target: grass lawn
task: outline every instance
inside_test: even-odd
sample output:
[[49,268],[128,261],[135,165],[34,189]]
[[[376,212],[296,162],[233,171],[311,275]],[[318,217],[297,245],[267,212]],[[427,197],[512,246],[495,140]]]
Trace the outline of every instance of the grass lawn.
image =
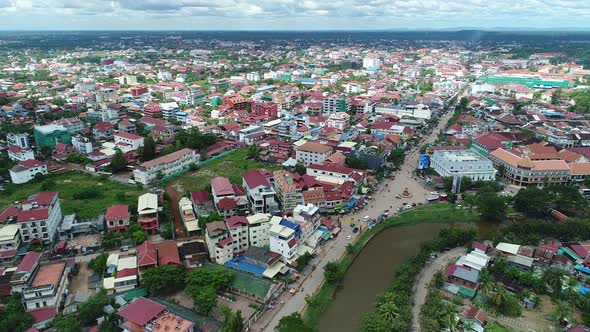
[[189,191],[199,190],[208,188],[212,178],[219,176],[227,177],[232,184],[242,184],[242,174],[246,171],[252,169],[265,168],[270,171],[281,169],[283,168],[279,166],[271,166],[264,162],[245,160],[247,153],[246,149],[241,149],[232,152],[213,161],[205,165],[200,166],[198,171],[182,174],[167,180],[167,184],[172,186],[177,192],[182,193]]
[[485,327],[485,332],[511,332],[513,331],[503,326],[496,322],[493,322],[488,324]]
[[[103,178],[82,173],[71,172],[66,174],[52,175],[47,177],[40,182],[31,182],[24,184],[17,185],[13,184],[6,186],[6,191],[0,194],[0,209],[4,209],[16,201],[23,201],[33,194],[44,191],[51,191],[58,192],[60,198],[63,215],[75,213],[81,219],[95,218],[100,213],[105,211],[110,205],[117,204],[127,204],[133,206],[137,206],[137,198],[146,191],[122,184]],[[74,194],[83,190],[88,190],[91,189],[98,189],[98,196],[86,199],[74,199]],[[54,185],[47,185],[54,181]]]

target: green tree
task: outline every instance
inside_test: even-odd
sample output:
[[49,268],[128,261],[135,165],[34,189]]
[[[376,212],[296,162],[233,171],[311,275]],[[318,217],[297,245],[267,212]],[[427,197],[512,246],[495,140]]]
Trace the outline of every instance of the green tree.
[[308,265],[312,258],[312,256],[309,252],[305,252],[303,255],[299,256],[296,260],[297,264],[296,269],[300,272]]
[[[203,286],[198,288],[198,291],[191,292],[187,291],[187,292],[193,299],[195,305],[195,309],[201,314],[208,315],[215,307],[217,303],[217,293],[214,287],[210,286]],[[195,290],[192,287],[191,290]]]
[[244,319],[241,314],[241,311],[239,310],[234,313],[232,310],[226,307],[222,307],[222,311],[224,315],[224,325],[221,330],[221,332],[241,332],[244,328],[244,322],[243,324]]
[[295,166],[295,168],[294,170],[297,174],[302,175],[306,174],[306,169],[304,165],[298,162]]
[[107,294],[106,290],[101,288],[96,294],[90,297],[87,301],[83,303],[78,306],[77,318],[83,325],[88,326],[96,324],[96,319],[104,314],[103,308],[112,302],[111,298]]
[[5,303],[4,310],[0,314],[0,329],[4,331],[18,332],[22,332],[26,330],[32,326],[34,322],[33,317],[29,313],[25,311],[21,301],[21,295],[17,293],[9,297]]
[[52,327],[59,332],[81,332],[81,325],[79,320],[75,317],[71,315],[59,315],[53,319],[51,323]]
[[555,317],[560,323],[563,322],[570,322],[573,317],[574,309],[571,304],[565,301],[559,300],[555,303],[555,306],[553,312],[552,312]]
[[142,283],[150,295],[155,296],[163,295],[172,293],[184,288],[185,286],[186,270],[184,266],[164,265],[150,268],[144,271],[141,278]]
[[104,273],[106,266],[107,261],[109,254],[107,253],[100,253],[92,259],[90,261],[88,267],[89,267],[94,271],[102,275]]
[[488,295],[492,292],[493,286],[493,281],[491,275],[487,269],[483,269],[481,272],[479,280],[479,292],[484,295]]
[[111,160],[110,165],[110,169],[112,173],[116,173],[125,169],[127,165],[128,161],[127,160],[120,149],[117,149]]
[[507,208],[504,199],[496,193],[492,192],[488,192],[478,195],[477,204],[478,211],[484,220],[501,221],[505,219],[506,215]]
[[545,283],[547,285],[551,288],[552,294],[557,296],[561,293],[563,286],[563,277],[564,273],[560,270],[555,268],[551,268],[545,270],[543,274],[542,279]]
[[250,144],[252,145],[248,145],[247,150],[247,157],[253,159],[257,161],[260,160],[260,154],[262,149],[258,146],[254,144]]
[[532,187],[523,188],[514,196],[513,203],[515,209],[529,217],[537,217],[535,218],[543,217],[545,212],[550,206],[550,199],[546,192],[535,186],[530,186]]
[[281,318],[278,325],[275,330],[278,332],[315,332],[315,330],[304,322],[300,314],[295,312],[287,316]]
[[136,231],[131,234],[131,237],[133,241],[136,245],[140,245],[141,244],[147,240],[147,234],[146,232],[142,230],[137,230],[139,231]]
[[337,282],[341,281],[344,276],[344,274],[338,263],[334,261],[329,261],[324,267],[324,275],[327,281],[330,282]]
[[152,137],[150,136],[149,136],[144,139],[144,144],[139,149],[139,153],[142,161],[148,161],[153,159],[156,155],[156,143]]

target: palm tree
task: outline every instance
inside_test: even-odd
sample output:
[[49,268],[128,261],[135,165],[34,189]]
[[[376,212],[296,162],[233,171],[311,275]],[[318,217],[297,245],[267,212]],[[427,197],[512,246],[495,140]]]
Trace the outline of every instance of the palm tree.
[[552,291],[553,294],[557,294],[561,293],[562,287],[563,286],[562,282],[563,272],[557,269],[552,268],[545,270],[545,271],[543,275],[543,279],[548,286],[551,287]]
[[483,296],[484,295],[488,295],[492,292],[493,286],[493,281],[491,275],[488,271],[487,269],[483,269],[480,275],[479,282],[479,289]]
[[443,316],[442,314],[444,325],[452,332],[455,330],[455,329],[457,313],[455,309],[456,308],[451,305],[446,305],[443,309]]
[[568,302],[564,301],[557,301],[555,307],[553,311],[553,314],[560,323],[568,321],[572,319],[573,315],[573,308]]
[[386,302],[384,303],[383,303],[379,306],[377,311],[380,317],[390,325],[392,325],[398,320],[400,315],[398,306],[392,302]]
[[495,308],[501,308],[507,301],[509,296],[506,290],[503,287],[499,287],[493,294],[491,298],[491,302]]

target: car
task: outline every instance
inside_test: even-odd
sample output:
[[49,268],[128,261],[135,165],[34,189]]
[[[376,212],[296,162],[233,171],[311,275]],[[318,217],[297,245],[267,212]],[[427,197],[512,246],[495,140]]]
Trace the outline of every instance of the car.
[[367,215],[363,218],[365,220],[363,221],[368,221],[370,218],[371,217]]
[[347,238],[347,240],[351,240],[352,236],[351,238],[351,235],[348,235]]
[[350,224],[351,228],[352,228],[356,227],[356,224],[352,223],[351,222],[351,226]]
[[121,251],[125,252],[129,250],[129,246],[123,246],[122,248],[121,246]]
[[356,227],[353,229],[353,233],[357,233],[359,230],[359,229],[360,228]]
[[440,194],[436,191],[432,191],[431,194],[432,195],[438,195]]

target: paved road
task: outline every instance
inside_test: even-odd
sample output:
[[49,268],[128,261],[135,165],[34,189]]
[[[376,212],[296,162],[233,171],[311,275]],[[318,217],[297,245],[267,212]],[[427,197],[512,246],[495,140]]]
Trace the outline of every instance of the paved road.
[[420,323],[419,316],[421,307],[425,302],[428,291],[428,286],[432,281],[436,273],[443,269],[448,264],[455,260],[466,253],[466,249],[462,247],[455,248],[443,253],[423,269],[415,286],[414,304],[412,309],[413,319],[413,331],[420,331]]
[[[323,267],[330,261],[338,260],[344,254],[346,245],[357,238],[358,234],[352,234],[350,225],[343,224],[341,234],[334,240],[326,244],[319,256],[315,270],[298,285],[302,290],[293,295],[286,292],[278,299],[285,302],[265,314],[261,319],[252,326],[251,331],[258,331],[273,332],[281,318],[295,312],[301,312],[306,305],[305,296],[309,294],[311,296],[321,285],[324,279],[323,272]],[[344,217],[349,219],[360,220],[366,215],[374,218],[381,214],[387,209],[393,212],[404,203],[423,202],[430,195],[430,191],[421,184],[416,181],[411,173],[415,170],[418,164],[419,150],[416,148],[407,154],[404,163],[395,175],[395,180],[388,179],[381,184],[372,195],[373,199],[366,207],[354,214]],[[440,120],[438,125],[433,129],[432,133],[423,139],[420,145],[434,142],[440,130],[444,129],[446,123],[452,114],[447,112]],[[395,196],[402,193],[406,187],[413,196],[410,198],[396,199]],[[351,241],[346,237],[351,236]]]

